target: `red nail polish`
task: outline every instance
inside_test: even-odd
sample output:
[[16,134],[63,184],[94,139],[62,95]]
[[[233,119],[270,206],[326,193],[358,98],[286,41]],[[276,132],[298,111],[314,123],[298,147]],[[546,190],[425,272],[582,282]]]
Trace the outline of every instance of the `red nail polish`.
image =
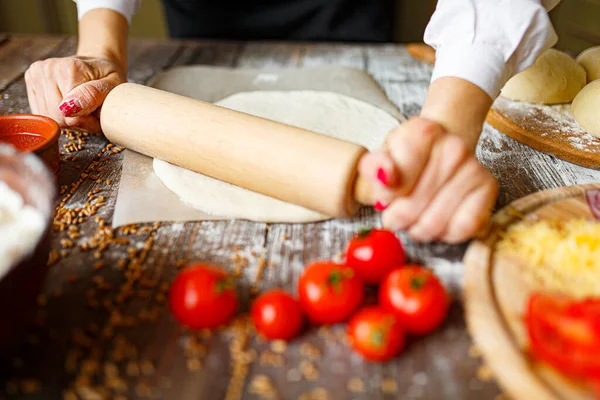
[[62,103],[59,107],[60,110],[65,117],[69,117],[81,111],[81,107],[77,104],[76,104],[74,99],[72,99]]
[[380,201],[376,201],[373,207],[377,211],[384,211],[387,207],[387,205],[385,205],[381,202]]
[[388,178],[386,173],[384,169],[383,168],[379,168],[377,172],[377,179],[385,186],[389,185],[388,184]]

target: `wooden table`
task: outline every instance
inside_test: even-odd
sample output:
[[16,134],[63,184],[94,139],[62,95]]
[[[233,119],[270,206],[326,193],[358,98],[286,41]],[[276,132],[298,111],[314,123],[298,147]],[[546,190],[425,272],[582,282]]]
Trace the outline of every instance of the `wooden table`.
[[[494,399],[501,391],[489,380],[480,360],[473,356],[472,343],[467,333],[460,303],[461,259],[466,246],[420,245],[403,238],[411,260],[432,265],[457,299],[442,330],[426,338],[412,341],[403,356],[385,365],[366,363],[346,349],[340,338],[344,328],[312,329],[299,340],[271,349],[269,344],[249,333],[242,319],[229,331],[211,336],[186,332],[173,321],[163,304],[166,284],[185,260],[202,260],[219,263],[241,274],[239,286],[245,310],[253,290],[280,286],[293,291],[299,273],[307,262],[338,256],[351,234],[361,226],[380,224],[375,214],[365,210],[356,220],[324,222],[300,225],[255,223],[242,221],[166,223],[112,231],[108,227],[114,206],[120,177],[122,155],[101,136],[84,136],[78,132],[62,136],[63,171],[59,182],[64,191],[59,197],[65,208],[83,213],[72,222],[53,232],[54,261],[38,314],[38,321],[12,360],[2,360],[0,398],[12,398],[9,393],[29,391],[31,395],[16,394],[14,398],[51,399],[75,399],[74,393],[85,399],[120,398],[106,391],[107,385],[124,392],[124,398],[208,399],[263,398],[294,399]],[[142,84],[161,70],[178,65],[199,64],[246,68],[276,67],[281,68],[335,64],[361,68],[372,74],[406,116],[417,115],[424,99],[432,68],[412,59],[401,45],[369,45],[189,42],[136,40],[130,43],[129,80]],[[501,191],[498,206],[539,190],[566,185],[600,181],[600,172],[585,169],[537,152],[486,126],[476,154],[500,181]],[[23,74],[29,64],[41,58],[69,56],[75,52],[76,39],[60,37],[9,37],[0,43],[0,114],[29,112]],[[84,216],[89,194],[98,205],[95,215]],[[67,153],[63,145],[80,140],[80,149]]]

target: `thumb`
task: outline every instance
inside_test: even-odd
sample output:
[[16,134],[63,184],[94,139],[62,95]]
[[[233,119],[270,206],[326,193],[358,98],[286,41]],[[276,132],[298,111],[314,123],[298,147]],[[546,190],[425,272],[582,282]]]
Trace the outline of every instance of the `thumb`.
[[62,114],[66,117],[85,116],[90,114],[100,107],[111,90],[121,82],[109,76],[101,79],[87,82],[76,87],[67,94],[60,103],[59,108]]

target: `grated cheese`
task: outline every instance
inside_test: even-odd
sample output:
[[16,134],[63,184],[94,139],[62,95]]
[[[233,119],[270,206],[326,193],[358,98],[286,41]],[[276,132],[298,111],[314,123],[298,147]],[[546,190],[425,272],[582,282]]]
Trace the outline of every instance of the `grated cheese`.
[[582,219],[575,219],[567,221],[545,220],[529,223],[520,223],[511,226],[496,245],[496,250],[504,254],[509,254],[520,257],[530,269],[524,272],[527,279],[532,283],[540,284],[549,290],[561,292],[577,298],[600,296],[600,223]]

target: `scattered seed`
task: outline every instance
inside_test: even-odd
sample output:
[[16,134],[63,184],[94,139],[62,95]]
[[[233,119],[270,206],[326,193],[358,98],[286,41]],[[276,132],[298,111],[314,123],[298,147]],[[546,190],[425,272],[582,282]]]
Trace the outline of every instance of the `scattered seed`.
[[146,360],[142,362],[141,366],[141,370],[143,374],[143,375],[148,376],[154,375],[155,371],[154,367],[151,361],[147,360]]
[[305,342],[300,345],[299,351],[301,355],[307,358],[314,360],[316,360],[321,358],[321,352],[319,348],[312,344],[307,342]]
[[196,358],[191,358],[187,360],[187,366],[188,370],[193,372],[198,370],[200,369],[202,365],[200,360]]
[[54,265],[60,258],[60,257],[57,250],[52,250],[49,255],[48,264],[50,266]]
[[482,356],[482,354],[480,348],[476,345],[474,344],[469,347],[468,355],[472,358],[478,358]]
[[347,385],[347,389],[351,392],[356,393],[361,393],[365,391],[365,386],[363,381],[359,378],[352,378],[348,381]]
[[260,355],[259,359],[259,363],[262,365],[274,366],[278,367],[283,366],[285,362],[283,356],[280,354],[278,354],[268,350],[264,350]]
[[278,396],[275,388],[272,382],[267,376],[263,375],[257,375],[250,381],[250,393],[255,395],[264,400],[276,399]]
[[130,361],[127,363],[126,370],[126,374],[130,377],[136,377],[140,375],[140,371],[138,366],[136,362],[132,361]]
[[271,342],[271,350],[279,354],[285,353],[285,352],[287,348],[287,344],[285,341],[281,340],[275,340]]
[[386,378],[382,380],[381,388],[383,393],[388,394],[396,393],[398,389],[397,382],[392,378]]
[[484,382],[488,382],[493,380],[493,373],[489,366],[484,364],[477,371],[477,378]]
[[32,394],[36,393],[40,391],[42,387],[41,383],[38,380],[34,379],[26,379],[20,382],[20,389],[23,394]]
[[317,368],[310,362],[306,360],[302,360],[299,365],[299,369],[305,379],[309,381],[314,381],[318,379],[319,377],[319,372]]

